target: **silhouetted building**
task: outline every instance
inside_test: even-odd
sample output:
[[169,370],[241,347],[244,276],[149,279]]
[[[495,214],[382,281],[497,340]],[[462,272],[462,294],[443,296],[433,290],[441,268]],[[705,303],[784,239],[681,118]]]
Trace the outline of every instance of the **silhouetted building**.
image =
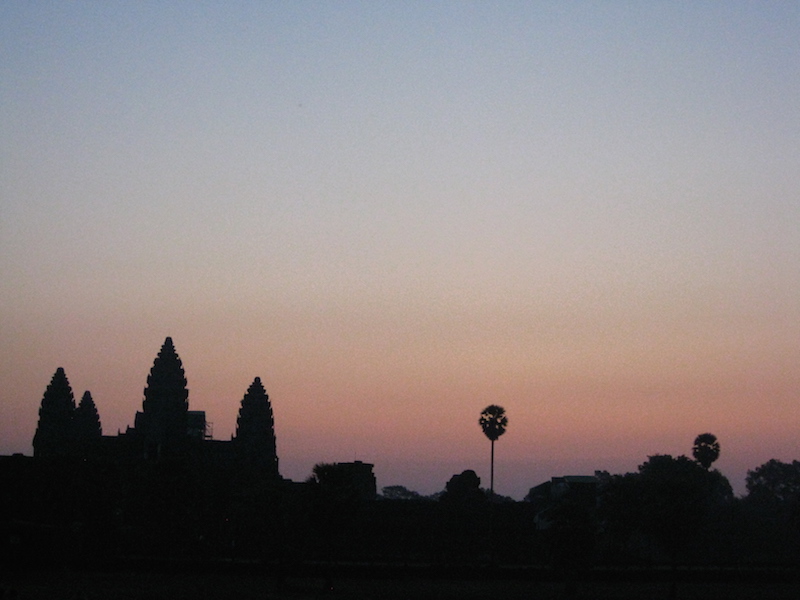
[[147,380],[141,412],[136,413],[133,435],[140,439],[145,458],[159,458],[163,456],[176,456],[184,453],[186,442],[189,437],[188,408],[188,390],[182,363],[176,352],[171,338],[167,337],[155,360]]
[[569,507],[573,513],[578,509],[585,512],[594,509],[596,505],[598,480],[596,476],[559,476],[532,488],[525,499],[533,503],[537,510],[535,521],[538,529],[548,529],[564,516],[564,507]]
[[90,444],[102,437],[102,428],[97,409],[90,392],[86,390],[83,395],[80,402],[73,413],[73,430],[76,441],[80,444]]
[[357,498],[363,501],[371,501],[376,499],[377,494],[376,479],[373,471],[374,465],[360,461],[348,463],[336,463],[336,467],[340,470],[344,478],[349,482],[353,489]]
[[278,476],[278,461],[274,428],[274,420],[272,408],[267,394],[259,377],[255,377],[242,400],[237,421],[236,435],[233,439],[238,458],[246,465],[264,470],[272,475]]
[[212,438],[211,429],[211,424],[206,421],[206,416],[205,411],[187,411],[187,433],[190,438],[195,439],[203,440]]
[[244,396],[238,416],[236,435],[229,441],[212,440],[211,429],[204,411],[189,410],[187,381],[181,360],[176,351],[171,338],[167,337],[155,359],[147,379],[141,411],[136,412],[133,426],[117,436],[103,436],[97,409],[89,391],[85,392],[79,405],[75,405],[73,393],[63,368],[58,368],[45,392],[39,413],[39,421],[33,442],[35,457],[74,457],[115,462],[178,460],[203,461],[206,466],[225,468],[235,467],[245,469],[252,475],[279,480],[273,412],[268,396],[260,379],[256,377]]
[[34,457],[48,457],[69,455],[72,451],[72,442],[74,438],[73,418],[76,408],[72,390],[63,368],[59,367],[54,374],[44,394],[39,411],[39,420],[33,440]]

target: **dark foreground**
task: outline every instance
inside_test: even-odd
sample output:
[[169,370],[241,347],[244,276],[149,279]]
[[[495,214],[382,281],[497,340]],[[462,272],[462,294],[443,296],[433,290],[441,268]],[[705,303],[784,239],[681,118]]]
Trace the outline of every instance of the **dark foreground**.
[[166,568],[162,565],[157,568],[96,571],[64,568],[26,571],[0,574],[0,598],[26,600],[74,599],[199,600],[225,598],[246,600],[313,599],[464,599],[468,600],[489,599],[612,599],[616,600],[674,598],[685,599],[776,600],[800,598],[800,581],[795,570],[765,568],[749,571],[719,570],[681,570],[675,574],[668,570],[632,571],[596,571],[579,578],[566,578],[551,571],[510,570],[496,571],[480,570],[443,572],[422,569],[341,566],[336,573],[323,565],[279,577],[272,569],[257,566],[201,569]]

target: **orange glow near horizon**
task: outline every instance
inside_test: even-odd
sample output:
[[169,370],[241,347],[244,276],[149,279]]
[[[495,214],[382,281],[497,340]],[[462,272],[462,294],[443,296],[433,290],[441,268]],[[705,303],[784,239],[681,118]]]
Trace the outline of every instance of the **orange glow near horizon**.
[[[520,353],[518,338],[491,347],[461,331],[452,346],[444,342],[405,345],[372,333],[363,339],[325,339],[323,330],[309,328],[295,338],[297,349],[284,352],[258,333],[225,341],[216,330],[198,338],[196,332],[170,332],[187,374],[191,410],[205,410],[218,440],[231,437],[242,396],[255,376],[262,377],[273,404],[282,472],[291,478],[304,480],[316,462],[362,460],[375,463],[380,485],[400,484],[429,493],[441,489],[453,470],[473,469],[485,477],[487,444],[476,422],[480,410],[491,402],[505,406],[510,419],[509,431],[498,443],[497,490],[520,498],[532,485],[557,473],[547,468],[579,470],[633,470],[651,453],[689,454],[694,435],[711,430],[721,439],[723,450],[718,466],[742,493],[744,472],[773,457],[769,452],[797,448],[786,422],[797,422],[792,401],[798,377],[776,361],[754,372],[741,357],[705,359],[703,343],[698,355],[651,360],[634,345],[632,350],[618,347],[594,356],[585,347],[558,355],[533,348],[526,354]],[[163,339],[151,344],[150,357],[136,339],[117,349],[110,343],[97,346],[103,332],[88,333],[57,344],[66,357],[37,360],[42,372],[29,371],[21,383],[41,389],[26,401],[14,423],[14,435],[5,438],[3,452],[29,452],[40,398],[56,366],[64,366],[76,396],[90,388],[98,406],[106,435],[132,424],[152,362]],[[6,367],[22,369],[32,358],[23,353]],[[296,323],[283,325],[299,333]],[[274,337],[283,341],[279,328]]]

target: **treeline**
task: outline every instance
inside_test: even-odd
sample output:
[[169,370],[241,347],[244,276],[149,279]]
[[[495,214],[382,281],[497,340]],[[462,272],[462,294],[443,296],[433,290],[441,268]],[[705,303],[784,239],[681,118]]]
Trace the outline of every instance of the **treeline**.
[[[477,476],[470,470],[452,478],[443,493],[425,498],[399,485],[383,488],[384,502],[394,504],[438,505],[439,515],[462,513],[462,534],[471,531],[470,544],[480,546],[482,528],[492,517],[496,520],[491,548],[502,560],[573,568],[592,565],[674,565],[717,566],[793,564],[800,558],[800,461],[784,463],[774,459],[748,472],[746,496],[736,498],[727,479],[720,472],[685,456],[653,455],[633,473],[619,474],[598,471],[592,477],[557,477],[530,490],[523,503],[500,497],[490,501],[488,492],[479,489]],[[477,515],[483,513],[484,524]]]
[[362,487],[340,476],[326,478],[324,468],[306,482],[270,481],[247,472],[179,462],[113,464],[63,458],[44,460],[18,456],[0,458],[0,523],[4,564],[58,564],[68,562],[90,565],[142,557],[187,560],[241,559],[286,564],[314,561],[451,565],[507,564],[577,569],[606,565],[744,565],[787,564],[800,558],[800,462],[770,461],[747,474],[747,495],[737,499],[724,475],[684,456],[652,455],[633,474],[596,473],[594,477],[556,478],[532,489],[525,501],[494,498],[480,487],[480,479],[471,470],[454,476],[436,498],[423,498],[398,486],[387,487],[377,501],[366,498]]

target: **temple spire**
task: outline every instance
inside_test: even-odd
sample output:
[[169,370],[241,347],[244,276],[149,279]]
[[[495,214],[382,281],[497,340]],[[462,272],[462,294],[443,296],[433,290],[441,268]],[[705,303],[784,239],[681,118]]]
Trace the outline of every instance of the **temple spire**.
[[187,437],[188,388],[182,363],[175,349],[171,337],[167,337],[154,361],[144,390],[143,411],[136,414],[135,429],[143,438],[145,457],[156,458],[169,454],[173,455],[181,452]]
[[242,400],[237,421],[236,434],[234,440],[241,458],[246,464],[266,469],[270,474],[278,476],[278,463],[273,411],[268,396],[260,378],[256,377],[248,389]]
[[39,411],[39,420],[33,441],[34,456],[64,456],[70,454],[73,440],[73,418],[75,410],[75,403],[72,389],[63,368],[59,367],[54,374],[44,394]]
[[78,442],[90,442],[99,438],[102,436],[102,428],[101,423],[97,409],[90,392],[87,389],[84,393],[74,413],[74,433],[75,437]]

